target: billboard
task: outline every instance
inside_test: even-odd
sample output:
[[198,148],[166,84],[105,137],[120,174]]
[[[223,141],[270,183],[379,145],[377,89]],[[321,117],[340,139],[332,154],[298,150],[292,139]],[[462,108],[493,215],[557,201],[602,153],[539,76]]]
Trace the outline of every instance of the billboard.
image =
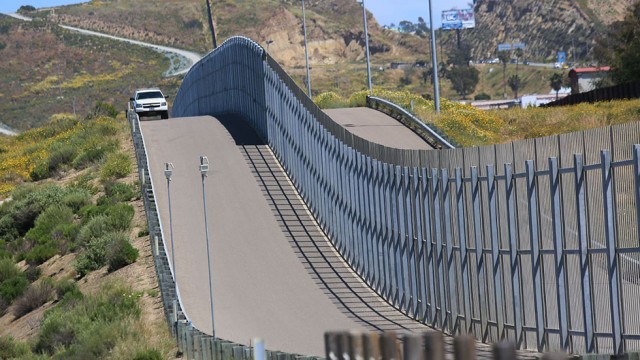
[[498,51],[510,51],[512,48],[511,44],[505,43],[501,43],[503,44],[498,44]]
[[566,52],[562,51],[558,51],[557,54],[557,62],[562,64],[566,62]]
[[475,27],[474,9],[462,9],[460,10],[447,10],[442,12],[442,29],[466,29]]

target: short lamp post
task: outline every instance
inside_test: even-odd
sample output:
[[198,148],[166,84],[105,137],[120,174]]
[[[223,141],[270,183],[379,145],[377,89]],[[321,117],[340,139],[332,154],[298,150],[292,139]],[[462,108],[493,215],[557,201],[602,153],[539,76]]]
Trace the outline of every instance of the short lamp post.
[[169,215],[170,234],[171,248],[171,264],[173,272],[175,287],[178,288],[177,281],[178,283],[176,270],[175,257],[174,239],[173,230],[172,211],[171,200],[171,187],[172,175],[174,167],[173,163],[165,163],[165,168],[164,173],[167,180],[168,199]]
[[209,170],[209,162],[207,156],[201,156],[199,169],[201,174],[202,184],[203,206],[204,210],[205,235],[208,266],[209,290],[210,299],[212,331],[212,337],[215,338],[214,314],[213,291],[212,285],[211,262],[208,221],[206,199],[206,194],[205,181],[207,177]]

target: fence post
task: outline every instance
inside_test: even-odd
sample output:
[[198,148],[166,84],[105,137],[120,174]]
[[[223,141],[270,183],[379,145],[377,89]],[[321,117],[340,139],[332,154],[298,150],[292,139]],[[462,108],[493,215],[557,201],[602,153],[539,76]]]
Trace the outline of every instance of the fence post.
[[[371,333],[367,334],[362,335],[364,351],[364,360],[378,360],[381,358],[381,354],[380,349],[381,349],[380,342],[380,336],[376,333]],[[327,358],[327,360],[332,360],[328,358]]]
[[553,236],[554,245],[555,272],[557,287],[557,294],[558,320],[560,335],[560,345],[563,350],[567,349],[569,345],[568,338],[568,329],[567,304],[565,274],[564,242],[562,224],[562,213],[560,187],[560,179],[558,167],[558,162],[556,156],[549,158],[549,164],[550,180],[549,178],[551,203]]
[[425,351],[426,359],[429,360],[445,360],[444,339],[442,332],[436,331],[431,331],[424,334]]
[[505,181],[508,231],[509,245],[510,265],[512,288],[513,307],[515,335],[515,344],[520,345],[523,338],[522,307],[520,277],[519,259],[518,252],[518,241],[515,198],[514,193],[514,186],[513,169],[511,163],[504,164],[505,172]]
[[459,311],[457,306],[458,298],[456,279],[456,272],[454,266],[455,262],[453,248],[453,240],[451,224],[451,191],[449,181],[448,169],[444,168],[441,171],[441,183],[443,203],[444,226],[446,253],[446,263],[448,278],[448,296],[450,303],[449,309],[450,311],[449,332],[454,333],[457,326],[458,315]]
[[583,162],[583,158],[581,154],[574,154],[574,166],[577,216],[577,225],[580,257],[581,283],[585,337],[586,353],[594,352],[594,347],[593,314],[591,300],[590,283],[591,285],[589,266],[589,253],[588,248],[586,210],[585,187],[585,175]]
[[457,224],[459,240],[460,250],[461,272],[463,284],[462,284],[465,314],[465,330],[468,332],[472,332],[472,315],[470,295],[470,289],[468,268],[467,240],[465,214],[464,188],[461,168],[455,168],[455,175],[456,197],[457,219]]
[[497,193],[495,177],[495,170],[493,165],[486,165],[487,175],[487,182],[489,205],[489,216],[491,243],[492,267],[496,314],[496,319],[498,331],[498,338],[504,338],[504,312],[503,289],[503,285],[500,248],[498,229],[497,210]]
[[602,150],[601,153],[603,196],[604,209],[605,231],[609,284],[611,315],[614,351],[617,355],[624,351],[624,342],[622,338],[622,327],[620,301],[618,267],[616,243],[615,215],[613,187],[613,173],[611,165],[611,155],[609,150]]
[[494,344],[492,349],[493,355],[494,360],[513,360],[517,358],[515,347],[513,343],[506,340],[504,340]]
[[468,335],[462,335],[455,338],[453,342],[454,354],[454,360],[476,360],[476,345],[475,340],[472,336]]
[[383,360],[400,360],[399,353],[397,343],[397,337],[395,332],[386,332],[382,334],[381,341],[381,351]]
[[479,291],[478,297],[481,326],[480,334],[485,334],[488,329],[487,317],[488,311],[486,293],[484,261],[484,256],[483,252],[484,248],[482,237],[483,226],[481,218],[480,195],[480,190],[478,174],[478,170],[476,166],[471,166],[471,182],[472,200],[474,224],[474,232],[475,242],[477,282]]
[[[640,247],[640,144],[635,144],[633,147],[633,161],[634,167],[633,171],[634,177],[634,184],[636,204],[636,217],[637,237],[639,242],[638,246]],[[637,83],[637,88],[640,88],[640,82]]]
[[414,334],[410,334],[405,336],[403,340],[404,346],[404,353],[403,360],[425,360],[425,353],[423,343],[423,336]]
[[[435,252],[438,277],[437,285],[438,285],[440,308],[440,314],[437,324],[438,329],[443,329],[448,324],[447,311],[448,309],[446,301],[446,291],[444,278],[443,255],[442,230],[442,218],[440,194],[441,188],[437,169],[433,168],[431,173],[432,183],[432,200],[434,208],[433,214],[434,218],[434,231],[436,239],[436,248]],[[435,284],[430,285],[435,286]]]
[[537,350],[542,352],[545,346],[544,327],[544,307],[542,295],[541,264],[539,229],[538,210],[538,195],[536,178],[535,173],[535,162],[532,160],[527,160],[525,164],[526,168],[527,190],[529,219],[530,231],[531,257],[533,283],[536,329],[536,334]]

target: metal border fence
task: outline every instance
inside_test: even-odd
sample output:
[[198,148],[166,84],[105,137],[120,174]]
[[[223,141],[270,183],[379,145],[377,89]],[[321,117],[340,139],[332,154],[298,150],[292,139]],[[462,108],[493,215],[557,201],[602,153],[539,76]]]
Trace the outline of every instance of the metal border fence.
[[399,150],[371,143],[348,132],[322,112],[262,48],[247,38],[232,38],[190,70],[174,102],[174,116],[242,114],[269,144],[316,219],[351,267],[378,293],[406,315],[452,334],[469,333],[487,343],[507,338],[519,347],[541,351],[560,349],[575,352],[619,353],[640,348],[640,227],[640,124],[636,123],[492,146],[435,151]]

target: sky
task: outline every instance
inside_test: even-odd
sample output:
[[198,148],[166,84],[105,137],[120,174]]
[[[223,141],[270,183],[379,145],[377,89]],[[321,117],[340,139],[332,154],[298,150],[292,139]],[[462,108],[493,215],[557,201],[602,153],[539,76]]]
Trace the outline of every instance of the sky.
[[[428,0],[365,0],[365,4],[367,8],[381,25],[397,24],[404,19],[416,23],[420,16],[429,24]],[[0,12],[15,12],[21,5],[31,5],[38,8],[63,5],[81,2],[77,0],[0,0]],[[434,22],[438,28],[440,25],[440,15],[443,10],[469,8],[469,4],[472,0],[432,0],[432,4],[434,13]]]

